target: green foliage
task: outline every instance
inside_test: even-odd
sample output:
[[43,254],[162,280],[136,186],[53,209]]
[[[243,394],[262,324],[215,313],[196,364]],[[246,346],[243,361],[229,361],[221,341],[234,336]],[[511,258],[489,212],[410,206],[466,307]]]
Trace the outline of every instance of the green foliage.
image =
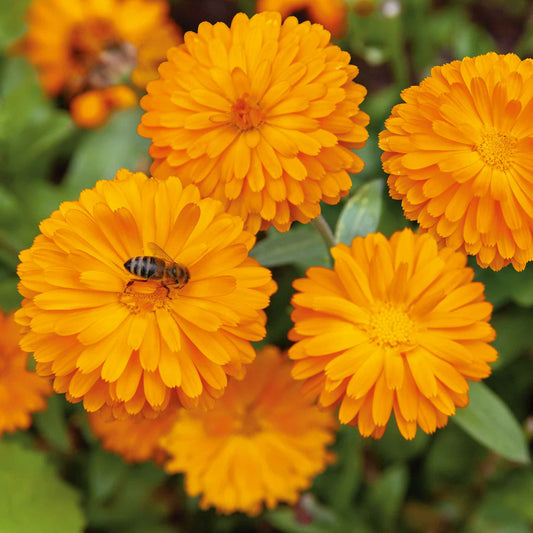
[[79,494],[68,484],[60,478],[43,453],[23,447],[17,444],[0,441],[0,531],[12,533],[35,533],[37,526],[39,533],[80,532],[84,530],[85,519],[80,504]]
[[[533,265],[518,273],[510,266],[499,272],[480,268],[471,260],[476,280],[485,284],[487,299],[495,305],[491,323],[498,333],[494,344],[500,355],[486,384],[471,383],[470,405],[450,418],[450,424],[429,436],[419,430],[413,441],[404,440],[392,419],[381,440],[363,439],[355,428],[342,426],[331,449],[338,459],[313,481],[296,506],[283,505],[252,518],[239,514],[225,516],[199,509],[198,498],[187,498],[181,476],[170,476],[154,464],[132,465],[103,450],[88,426],[82,406],[69,404],[61,395],[50,397],[47,410],[34,415],[32,430],[3,436],[0,442],[0,533],[77,533],[128,533],[233,532],[342,533],[461,531],[468,533],[527,533],[533,529],[533,475],[527,449],[531,379],[533,312]],[[65,201],[75,199],[83,189],[93,187],[98,179],[112,179],[118,169],[149,170],[148,141],[135,132],[142,112],[138,107],[114,114],[104,127],[85,132],[76,127],[62,103],[44,96],[34,69],[16,53],[14,43],[25,31],[24,14],[30,0],[0,0],[0,177],[0,308],[9,311],[20,307],[16,271],[19,251],[30,246],[40,223]],[[355,80],[369,87],[362,109],[370,115],[368,143],[357,152],[366,165],[362,173],[352,176],[352,193],[335,206],[322,205],[323,217],[335,231],[335,240],[349,244],[355,236],[380,231],[387,235],[413,224],[404,218],[400,203],[389,198],[377,139],[393,106],[401,101],[400,91],[426,77],[434,65],[492,50],[502,52],[512,48],[490,24],[491,12],[501,30],[520,28],[513,49],[523,57],[533,55],[533,22],[528,1],[404,0],[398,17],[386,16],[379,0],[369,17],[358,16],[349,0],[348,31],[338,44],[350,53],[361,71]],[[272,271],[279,288],[268,310],[267,342],[287,348],[292,282],[310,267],[332,265],[327,246],[312,225],[295,224],[287,234],[272,229],[260,234],[252,255]],[[239,8],[254,13],[255,0],[239,0]],[[211,6],[224,2],[198,3],[207,15]]]
[[484,445],[510,460],[525,463],[531,462],[530,460],[524,433],[520,426],[505,403],[484,384],[472,382],[470,386],[469,396],[470,400],[469,406],[463,409],[459,409],[453,419],[462,429]]

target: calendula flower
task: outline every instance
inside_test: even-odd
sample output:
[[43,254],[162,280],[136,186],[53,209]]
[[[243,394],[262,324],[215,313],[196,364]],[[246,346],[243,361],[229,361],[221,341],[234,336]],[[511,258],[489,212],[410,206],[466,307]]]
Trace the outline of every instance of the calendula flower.
[[102,446],[104,450],[120,455],[127,462],[144,462],[152,460],[159,464],[165,459],[165,454],[159,445],[159,440],[170,431],[176,419],[176,410],[168,409],[158,417],[154,419],[147,418],[129,417],[119,420],[109,420],[97,413],[88,413],[89,425],[95,436],[101,440]]
[[326,30],[330,31],[334,39],[342,36],[346,29],[347,5],[344,0],[258,0],[256,4],[256,9],[258,12],[269,11],[277,11],[281,13],[282,17],[286,17],[304,11],[310,21],[323,25]]
[[430,76],[421,83],[402,92],[403,103],[394,107],[380,138],[380,146],[385,152],[382,157],[384,170],[391,175],[388,181],[392,198],[401,199],[406,218],[418,221],[421,227],[447,246],[476,256],[479,265],[497,270],[511,263],[517,271],[523,270],[527,262],[533,259],[533,107],[531,95],[533,90],[533,60],[521,61],[515,54],[501,55],[490,53],[433,68]]
[[[99,91],[93,94],[92,105],[84,101],[86,107],[82,111],[78,102],[73,118],[81,127],[92,127],[101,123],[95,123],[96,112],[90,113],[95,107],[94,96],[100,96],[102,100],[101,107],[114,101],[101,90],[128,82],[143,91],[149,81],[156,78],[158,64],[165,59],[166,50],[182,41],[181,31],[168,17],[168,3],[164,0],[32,0],[27,13],[28,30],[23,46],[27,58],[37,68],[43,88],[51,96],[61,96],[68,102],[88,91]],[[129,105],[137,104],[138,96],[132,87],[135,98]],[[101,115],[102,122],[108,117],[109,113]],[[92,117],[91,121],[84,120],[88,114]],[[126,102],[123,97],[119,103]]]
[[212,505],[221,513],[244,512],[251,515],[258,514],[265,504],[271,510],[281,501],[295,503],[300,491],[310,486],[313,477],[325,468],[334,458],[327,448],[334,438],[335,419],[329,411],[320,411],[301,391],[301,384],[291,378],[289,361],[275,347],[269,346],[261,350],[242,381],[232,379],[223,397],[217,401],[213,410],[200,412],[180,410],[177,421],[169,434],[159,441],[170,457],[164,468],[171,473],[180,472],[185,474],[185,489],[190,496],[201,495],[200,506],[205,509]]
[[379,233],[355,238],[350,247],[340,243],[330,250],[335,260],[334,268],[309,268],[307,277],[293,282],[298,292],[292,299],[294,327],[288,335],[296,342],[288,352],[294,361],[293,377],[306,380],[305,392],[319,394],[319,403],[324,406],[340,404],[339,419],[342,423],[356,425],[363,436],[381,437],[393,410],[399,430],[406,439],[414,438],[418,426],[428,434],[445,425],[457,407],[468,405],[468,381],[479,381],[490,374],[489,362],[496,360],[497,353],[489,343],[496,335],[489,323],[492,305],[484,300],[484,284],[472,282],[473,269],[465,267],[466,255],[447,248],[438,250],[436,241],[429,235],[415,235],[410,229],[395,233],[389,240]]
[[167,408],[180,403],[188,408],[222,394],[227,382],[227,374],[242,375],[243,365],[253,360],[255,352],[250,343],[264,338],[265,308],[275,287],[270,272],[247,255],[255,240],[250,233],[243,231],[243,219],[224,213],[222,204],[212,199],[201,199],[195,185],[183,186],[177,177],[164,180],[150,179],[143,174],[120,170],[113,181],[100,180],[94,188],[83,191],[78,201],[66,202],[39,226],[41,231],[31,247],[20,254],[19,289],[24,298],[16,319],[26,328],[20,347],[35,354],[38,374],[54,377],[54,388],[73,402],[82,401],[87,412],[102,411],[116,418],[140,414],[147,417],[156,417]]
[[19,429],[27,429],[31,424],[31,413],[43,410],[47,406],[45,397],[51,393],[51,386],[49,381],[39,376],[33,371],[28,370],[28,355],[19,348],[20,334],[20,328],[15,322],[12,314],[4,314],[0,309],[0,436],[5,432],[13,432]]
[[203,196],[211,196],[223,202],[226,210],[245,219],[247,229],[253,233],[273,225],[281,231],[287,231],[292,221],[308,222],[320,214],[320,200],[334,204],[351,189],[350,174],[361,171],[364,163],[351,149],[364,147],[368,116],[359,109],[367,90],[352,81],[359,71],[350,61],[349,54],[330,44],[328,32],[319,25],[299,22],[291,16],[282,23],[280,13],[261,13],[250,18],[242,13],[235,16],[231,25],[202,23],[196,33],[186,32],[184,44],[168,51],[168,61],[159,67],[160,79],[150,83],[140,105],[147,111],[138,130],[141,135],[152,139],[150,153],[153,157],[152,174],[161,178],[177,174],[186,183],[195,183]]

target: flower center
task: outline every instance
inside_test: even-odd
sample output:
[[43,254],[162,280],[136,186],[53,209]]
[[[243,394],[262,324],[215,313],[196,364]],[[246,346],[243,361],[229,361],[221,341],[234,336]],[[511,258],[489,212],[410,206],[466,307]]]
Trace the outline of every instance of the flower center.
[[238,424],[237,425],[237,432],[243,435],[250,437],[262,431],[262,425],[260,421],[257,416],[256,407],[253,403],[249,405],[245,406],[243,411],[240,415]]
[[137,63],[137,49],[132,43],[124,42],[117,34],[114,24],[110,20],[99,18],[94,18],[78,24],[72,29],[69,46],[70,56],[75,74],[69,81],[68,90],[72,95],[91,89],[105,88],[127,80]]
[[241,130],[245,131],[260,126],[264,121],[266,117],[265,113],[261,109],[258,104],[251,99],[248,93],[246,93],[241,97],[239,97],[232,107],[230,114],[230,122]]
[[124,290],[120,297],[120,302],[128,307],[131,313],[135,314],[155,311],[157,309],[167,307],[170,299],[171,288],[168,289],[159,282],[135,282]]
[[507,170],[510,166],[512,157],[518,140],[514,137],[506,133],[500,132],[494,129],[487,129],[482,134],[482,139],[480,143],[474,147],[479,154],[484,163],[503,171]]
[[394,348],[402,344],[410,344],[415,325],[407,313],[395,307],[389,303],[383,304],[375,311],[370,320],[368,332],[370,339],[375,343],[381,346]]

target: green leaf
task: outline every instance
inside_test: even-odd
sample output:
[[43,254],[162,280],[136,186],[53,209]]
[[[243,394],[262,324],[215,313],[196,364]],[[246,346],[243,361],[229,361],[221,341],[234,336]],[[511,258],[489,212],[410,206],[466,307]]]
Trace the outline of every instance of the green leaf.
[[8,312],[20,308],[21,297],[17,289],[17,285],[18,279],[13,277],[14,278],[9,278],[0,280],[0,307],[3,311]]
[[452,419],[466,432],[472,437],[493,451],[510,460],[526,464],[530,459],[524,434],[520,426],[509,409],[498,396],[482,383],[471,382],[469,391],[470,403],[468,407],[458,410],[456,414]]
[[389,467],[374,483],[370,485],[363,507],[370,516],[370,520],[378,531],[392,530],[395,523],[397,523],[398,516],[404,500],[407,488],[409,476],[406,464],[400,464]]
[[136,128],[140,121],[142,110],[137,107],[116,113],[106,125],[100,129],[87,132],[74,155],[66,175],[64,183],[77,196],[83,189],[93,187],[96,182],[101,179],[113,179],[117,171],[123,167],[133,171],[139,168],[147,171],[150,160],[148,155],[149,139],[144,139],[137,134]]
[[384,183],[383,179],[377,179],[365,184],[355,193],[345,205],[338,221],[335,233],[337,242],[341,242],[350,245],[354,237],[359,236],[363,236],[376,231],[380,219],[382,208],[382,194]]
[[94,449],[90,455],[88,464],[89,484],[89,490],[91,499],[95,501],[103,501],[111,496],[122,481],[126,473],[128,467],[120,457],[111,453],[107,453],[100,449]]
[[0,49],[3,50],[9,43],[22,34],[25,28],[24,19],[24,15],[31,0],[0,0]]
[[322,240],[318,234],[311,225],[299,225],[292,228],[289,232],[281,233],[273,228],[269,229],[266,237],[253,248],[250,255],[258,260],[262,266],[269,268],[271,267],[292,264],[297,265],[305,269],[311,266],[329,266],[329,257],[325,248]]
[[85,520],[80,505],[78,492],[58,477],[57,473],[42,453],[22,447],[18,444],[0,441],[0,531],[8,533],[56,533],[62,532],[69,533],[82,532]]
[[491,366],[495,372],[515,360],[531,346],[531,341],[530,334],[533,329],[533,310],[528,309],[504,308],[506,309],[496,313],[491,320],[491,324],[497,332],[497,336],[493,344],[498,351],[499,357]]
[[43,412],[33,414],[33,423],[43,438],[45,439],[58,451],[65,454],[69,452],[71,448],[71,443],[69,438],[68,427],[65,414],[65,400],[63,396],[57,395],[53,395],[48,400],[48,408]]

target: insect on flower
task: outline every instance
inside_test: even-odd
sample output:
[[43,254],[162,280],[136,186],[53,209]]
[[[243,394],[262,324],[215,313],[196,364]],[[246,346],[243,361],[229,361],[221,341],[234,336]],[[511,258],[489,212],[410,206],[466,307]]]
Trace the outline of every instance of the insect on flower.
[[188,268],[183,264],[176,262],[162,249],[156,244],[151,241],[148,245],[154,255],[152,256],[137,256],[129,259],[123,264],[127,271],[144,279],[132,279],[127,283],[126,288],[130,287],[135,281],[144,282],[152,280],[160,280],[169,294],[169,285],[174,286],[179,289],[185,286],[189,280],[190,276]]

